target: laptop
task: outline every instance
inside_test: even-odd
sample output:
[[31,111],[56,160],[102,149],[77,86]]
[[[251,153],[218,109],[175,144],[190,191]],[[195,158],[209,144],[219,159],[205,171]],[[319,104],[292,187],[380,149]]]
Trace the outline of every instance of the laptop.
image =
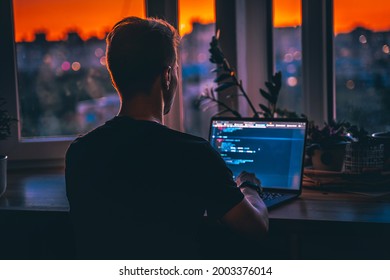
[[303,119],[260,119],[246,118],[242,119],[223,117],[215,117],[211,119],[210,134],[210,143],[217,150],[233,173],[234,179],[243,171],[254,173],[260,179],[263,190],[262,197],[268,209],[274,207],[282,203],[297,197],[301,194],[306,135],[307,133],[307,120]]

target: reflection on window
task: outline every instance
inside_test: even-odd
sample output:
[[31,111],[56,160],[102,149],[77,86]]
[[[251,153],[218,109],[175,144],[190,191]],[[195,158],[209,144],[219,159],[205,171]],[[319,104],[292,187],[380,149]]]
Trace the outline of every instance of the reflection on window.
[[301,0],[273,0],[273,7],[274,13],[273,22],[274,28],[273,32],[274,44],[275,69],[282,72],[282,87],[278,103],[278,107],[297,112],[298,114],[303,113],[302,86],[302,58],[301,35]]
[[198,0],[195,5],[193,0],[179,0],[179,19],[180,33],[182,37],[182,42],[180,52],[180,56],[182,67],[183,100],[184,110],[184,126],[186,132],[207,138],[210,122],[210,116],[216,113],[216,108],[211,108],[204,112],[196,107],[196,101],[199,95],[205,88],[213,86],[214,75],[210,72],[214,67],[209,61],[209,44],[213,35],[215,34],[215,11],[214,0]]
[[47,137],[73,135],[84,133],[101,124],[116,114],[119,108],[119,99],[110,81],[108,72],[105,67],[105,35],[118,20],[129,15],[144,17],[144,0],[131,1],[111,0],[109,6],[106,1],[86,0],[77,2],[37,0],[32,1],[20,0],[14,0],[15,35],[17,56],[17,66],[21,132],[22,138]]
[[390,130],[390,23],[388,19],[390,12],[390,3],[378,0],[366,1],[355,1],[335,0],[334,5],[335,44],[336,72],[336,115],[338,120],[346,120],[359,125],[372,132],[386,130]]

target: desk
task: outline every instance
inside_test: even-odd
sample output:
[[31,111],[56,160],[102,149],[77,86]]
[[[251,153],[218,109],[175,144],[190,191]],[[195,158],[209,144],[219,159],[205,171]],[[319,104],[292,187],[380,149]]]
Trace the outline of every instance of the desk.
[[43,172],[36,172],[10,173],[8,176],[8,180],[6,192],[0,199],[0,210],[37,211],[62,212],[69,212],[69,204],[66,195],[64,174],[62,170],[48,170]]
[[[270,234],[267,240],[266,249],[274,252],[269,258],[339,259],[337,258],[390,258],[390,197],[373,197],[354,194],[327,192],[304,189],[300,198],[285,204],[270,211]],[[12,239],[16,236],[20,239],[27,238],[20,250],[25,250],[34,243],[33,237],[45,238],[46,251],[41,253],[38,258],[69,258],[73,255],[69,251],[70,234],[68,219],[69,205],[66,198],[64,174],[60,169],[49,172],[9,173],[7,191],[0,199],[0,229],[15,227],[9,231],[7,237]],[[14,252],[14,247],[10,246],[8,254],[5,249],[0,250],[0,258],[8,258],[10,254],[16,258],[37,258],[36,254],[37,245],[30,249],[23,255]],[[69,250],[63,254],[57,254],[58,250]]]
[[389,196],[374,197],[360,194],[327,192],[304,189],[301,197],[296,200],[270,211],[270,236],[278,236],[279,240],[284,238],[289,249],[286,253],[288,258],[305,259],[390,259],[390,200]]
[[370,194],[360,194],[336,192],[330,192],[305,189],[304,187],[301,197],[291,202],[274,209],[270,213],[270,218],[273,223],[278,223],[282,221],[309,222],[326,223],[335,223],[356,224],[362,226],[370,226],[379,225],[390,231],[390,196],[374,196]]
[[70,259],[74,258],[73,242],[68,214],[69,210],[69,205],[66,197],[64,176],[62,170],[52,170],[41,172],[22,172],[8,174],[8,182],[6,191],[0,199],[0,239],[2,243],[0,251],[0,259]]

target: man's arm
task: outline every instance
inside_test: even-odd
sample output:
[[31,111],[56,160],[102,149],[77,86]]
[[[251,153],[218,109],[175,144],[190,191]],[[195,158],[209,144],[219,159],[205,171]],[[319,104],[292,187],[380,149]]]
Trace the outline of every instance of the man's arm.
[[[267,233],[269,224],[268,217],[268,212],[266,207],[256,190],[246,187],[240,189],[245,196],[243,200],[227,212],[222,218],[222,222],[237,232],[241,233],[243,235],[255,240],[261,240],[263,236]],[[257,185],[260,185],[260,181],[256,178],[254,174],[243,172],[238,176],[237,181],[238,186],[245,181],[251,182]]]

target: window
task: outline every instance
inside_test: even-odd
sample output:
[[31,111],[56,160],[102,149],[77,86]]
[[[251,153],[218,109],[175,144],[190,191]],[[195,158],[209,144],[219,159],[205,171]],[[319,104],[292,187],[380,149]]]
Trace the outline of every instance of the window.
[[[20,139],[29,144],[28,151],[34,151],[33,160],[42,150],[31,144],[50,137],[73,135],[90,129],[117,110],[118,103],[103,66],[104,47],[103,34],[120,18],[131,14],[143,17],[145,13],[144,0],[131,1],[111,0],[109,6],[98,1],[86,1],[11,0],[0,2],[0,20],[7,24],[0,25],[1,37],[13,28],[7,23],[4,14],[11,23],[11,8],[7,6],[9,2],[14,4],[15,31],[17,58],[17,67],[21,133]],[[234,50],[247,51],[248,46],[252,46],[254,35],[259,41],[260,47],[267,42],[265,32],[258,33],[259,26],[271,28],[268,23],[259,25],[246,20],[252,9],[248,3],[256,4],[273,3],[274,14],[273,25],[275,71],[281,70],[283,74],[283,85],[278,106],[300,113],[308,113],[309,119],[318,112],[315,120],[320,124],[327,109],[320,108],[332,90],[330,85],[323,91],[322,84],[331,85],[330,80],[323,78],[322,72],[334,74],[336,93],[336,115],[338,120],[347,120],[375,131],[389,129],[390,117],[390,86],[389,81],[390,25],[385,23],[390,10],[390,4],[375,0],[367,5],[365,1],[334,0],[335,50],[335,73],[332,68],[321,65],[322,71],[317,71],[319,67],[311,58],[304,73],[318,73],[314,79],[307,79],[302,83],[302,49],[313,49],[308,42],[327,37],[319,32],[301,32],[301,25],[310,26],[318,18],[309,15],[317,15],[325,1],[318,1],[317,7],[308,0],[279,0],[239,1],[229,6],[230,1],[216,0],[220,19],[228,19],[243,12],[236,8],[248,4],[241,19],[249,28],[245,28],[245,43],[239,41]],[[215,0],[196,1],[178,0],[179,12],[179,29],[183,38],[181,56],[183,85],[184,125],[185,131],[208,138],[209,117],[217,111],[199,111],[194,105],[195,99],[204,89],[213,85],[214,74],[209,71],[214,67],[208,62],[210,37],[215,33]],[[262,78],[260,86],[256,82],[260,74],[256,67],[255,78],[250,79],[251,68],[240,70],[240,76],[249,77],[246,87],[257,96],[259,87],[264,87]],[[0,89],[11,100],[16,94],[11,85],[12,73],[2,71],[3,75],[0,81]],[[13,65],[11,47],[7,45],[8,38],[0,46],[0,53],[4,54],[1,67],[8,69]],[[148,1],[149,10],[160,6],[160,1]],[[325,56],[325,50],[318,50],[314,55]],[[250,55],[248,60],[242,60],[246,65],[254,59]],[[49,157],[53,158],[58,149],[53,149]],[[171,1],[162,1],[167,9]],[[66,146],[58,153],[63,156]],[[172,8],[172,19],[177,20]],[[333,12],[328,5],[326,11]],[[317,89],[313,84],[321,84]],[[95,27],[87,30],[88,25]],[[228,42],[232,46],[237,42]],[[93,58],[94,64],[88,64]],[[265,59],[256,59],[254,63]],[[68,110],[61,111],[60,106]]]
[[193,0],[179,0],[179,30],[182,37],[182,42],[180,52],[180,57],[182,68],[182,85],[184,113],[184,128],[186,132],[203,137],[207,139],[210,121],[209,120],[212,115],[216,113],[217,108],[210,108],[205,111],[197,107],[196,102],[202,91],[209,87],[213,86],[214,75],[210,71],[215,67],[209,61],[209,44],[213,35],[215,34],[215,5],[214,0],[198,0],[195,5]]
[[278,103],[278,107],[299,113],[303,113],[302,80],[302,57],[301,34],[301,26],[302,22],[301,9],[301,0],[273,0],[273,27],[275,70],[282,72],[282,87]]
[[336,115],[338,120],[346,120],[359,125],[371,132],[390,130],[390,79],[390,23],[388,19],[390,12],[390,2],[377,0],[367,1],[362,0],[356,1],[334,0],[334,21],[335,37],[334,41],[335,51],[336,99]]
[[115,90],[112,86],[105,64],[105,35],[117,21],[126,16],[131,15],[145,17],[144,0],[131,1],[113,0],[107,6],[107,1],[86,0],[82,1],[14,0],[14,24],[15,32],[19,106],[20,135],[22,141],[35,141],[41,138],[71,136],[87,132],[115,115],[119,108],[119,100]]

